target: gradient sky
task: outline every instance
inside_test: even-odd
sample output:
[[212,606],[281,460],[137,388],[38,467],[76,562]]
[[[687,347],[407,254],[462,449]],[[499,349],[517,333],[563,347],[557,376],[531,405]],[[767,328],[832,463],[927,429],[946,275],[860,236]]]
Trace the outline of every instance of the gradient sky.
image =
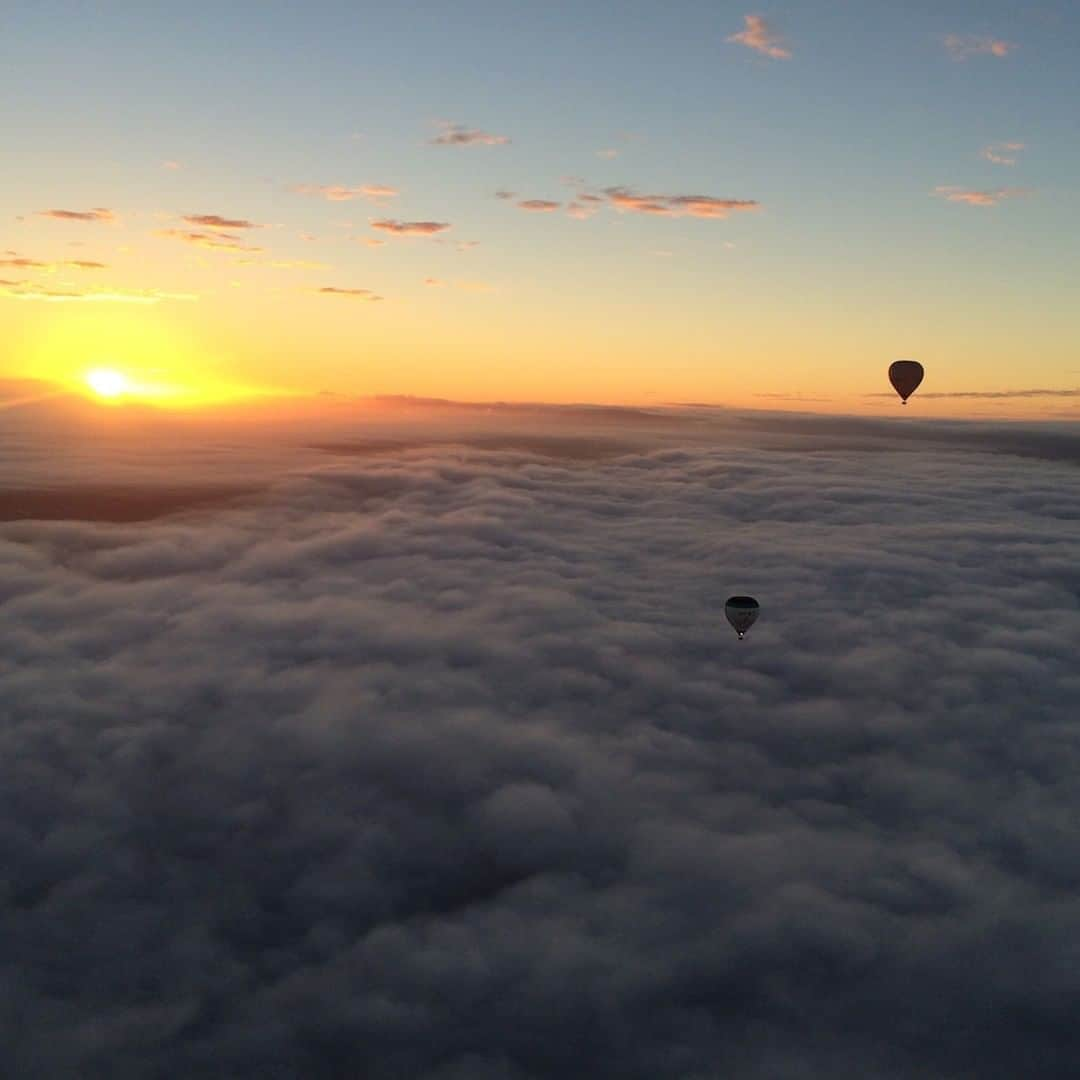
[[[241,389],[628,403],[683,401],[882,414],[895,409],[883,373],[894,358],[918,357],[929,372],[915,402],[926,415],[1080,416],[1080,366],[1074,302],[1078,289],[1080,10],[1075,3],[787,3],[752,9],[740,3],[276,3],[41,3],[6,5],[0,36],[0,125],[5,133],[0,195],[0,374],[77,382],[88,368],[116,367],[141,386],[196,400]],[[448,224],[430,235],[401,235],[378,222]],[[930,396],[1003,392],[998,398]]]

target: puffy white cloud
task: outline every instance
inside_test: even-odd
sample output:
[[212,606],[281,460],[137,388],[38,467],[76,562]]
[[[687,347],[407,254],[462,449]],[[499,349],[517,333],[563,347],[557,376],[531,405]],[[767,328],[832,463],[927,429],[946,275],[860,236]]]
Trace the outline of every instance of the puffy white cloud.
[[[173,494],[231,483],[238,490],[140,521],[12,519],[0,526],[0,915],[0,1034],[12,1075],[448,1078],[864,1075],[870,1077],[1069,1075],[1080,1049],[1073,1016],[1080,975],[1061,950],[1080,933],[1075,643],[1080,620],[1078,438],[1067,429],[860,422],[715,413],[473,407],[405,401],[359,421],[350,402],[333,432],[213,440],[176,434],[159,459],[74,431],[61,458],[17,408],[0,414],[4,493],[100,487],[158,493],[165,459]],[[725,596],[754,593],[763,615],[742,644],[722,621]],[[115,517],[85,498],[80,517]]]

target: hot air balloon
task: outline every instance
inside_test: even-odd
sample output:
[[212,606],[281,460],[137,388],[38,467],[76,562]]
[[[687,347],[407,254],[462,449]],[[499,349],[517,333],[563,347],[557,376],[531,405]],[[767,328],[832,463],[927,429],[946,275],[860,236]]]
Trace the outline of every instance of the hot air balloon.
[[727,619],[738,635],[739,640],[743,639],[745,634],[757,619],[759,612],[759,605],[755,598],[747,596],[732,596],[725,603],[725,614]]
[[913,393],[923,380],[924,370],[919,362],[911,360],[899,360],[892,363],[889,368],[888,374],[890,382],[901,398],[902,404],[906,404],[907,398]]

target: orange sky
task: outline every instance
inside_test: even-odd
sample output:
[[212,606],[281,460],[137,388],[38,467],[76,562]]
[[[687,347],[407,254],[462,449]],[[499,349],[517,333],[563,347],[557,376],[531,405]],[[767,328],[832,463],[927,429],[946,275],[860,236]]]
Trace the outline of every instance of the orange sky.
[[[0,105],[12,159],[0,195],[0,373],[84,387],[88,371],[118,371],[128,397],[187,408],[246,394],[409,394],[457,399],[644,404],[689,401],[748,407],[879,414],[897,407],[884,376],[892,359],[918,358],[928,375],[909,407],[929,416],[1080,418],[1080,333],[1073,313],[1078,265],[1065,241],[1078,208],[1076,151],[1056,102],[1069,71],[1052,37],[1003,21],[999,36],[875,15],[897,52],[870,65],[857,28],[831,33],[825,11],[775,24],[720,5],[684,27],[657,29],[633,18],[597,52],[602,27],[556,15],[533,29],[559,46],[562,65],[540,63],[518,30],[479,44],[465,23],[437,31],[403,12],[374,22],[357,53],[293,14],[268,15],[257,43],[234,16],[223,13],[199,78],[189,65],[196,27],[162,29],[154,18],[21,22],[24,45],[1,78],[48,84],[39,101]],[[515,74],[496,98],[461,65],[442,66],[448,34],[462,57],[502,51]],[[665,65],[649,91],[639,78],[647,63]],[[581,90],[594,84],[603,88],[593,108]]]

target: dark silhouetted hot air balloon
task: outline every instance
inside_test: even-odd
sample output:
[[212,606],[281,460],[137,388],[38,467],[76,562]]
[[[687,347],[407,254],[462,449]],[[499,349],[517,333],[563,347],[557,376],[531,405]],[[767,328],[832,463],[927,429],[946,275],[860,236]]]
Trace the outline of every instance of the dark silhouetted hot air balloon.
[[889,368],[888,374],[890,382],[901,398],[902,404],[906,404],[907,398],[913,393],[923,380],[924,374],[923,366],[919,362],[911,360],[899,360],[892,363]]
[[727,619],[738,635],[739,640],[743,639],[745,634],[757,619],[759,612],[759,605],[755,598],[747,596],[732,596],[725,603],[725,614]]

